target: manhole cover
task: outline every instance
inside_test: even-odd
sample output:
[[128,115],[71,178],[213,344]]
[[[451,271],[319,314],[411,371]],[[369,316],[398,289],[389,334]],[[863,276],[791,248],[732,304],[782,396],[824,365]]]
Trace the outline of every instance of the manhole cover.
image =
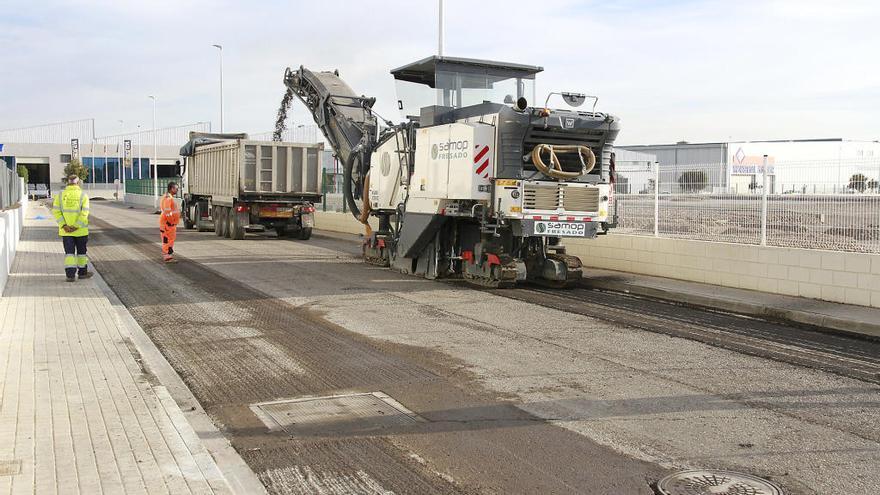
[[690,470],[675,473],[662,479],[658,482],[657,487],[661,495],[784,495],[780,487],[769,481],[751,475],[729,471],[709,470]]
[[0,476],[11,476],[19,474],[21,471],[21,460],[6,460],[4,461],[0,461]]
[[369,393],[293,399],[254,404],[251,408],[271,430],[282,430],[293,435],[314,435],[367,433],[385,429],[405,427],[425,421],[389,396],[380,392]]

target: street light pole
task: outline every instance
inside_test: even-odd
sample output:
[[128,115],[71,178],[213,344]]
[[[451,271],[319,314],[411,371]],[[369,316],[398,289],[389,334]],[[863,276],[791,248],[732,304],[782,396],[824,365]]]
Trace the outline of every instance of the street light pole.
[[157,151],[156,128],[156,98],[153,94],[148,96],[152,101],[152,129],[153,151],[153,161],[152,168],[154,172],[153,174],[154,192],[154,208],[158,209],[158,196],[159,192],[158,183],[158,162]]
[[224,115],[223,106],[223,56],[222,45],[218,44],[214,44],[211,46],[218,48],[220,55],[220,132],[223,133],[224,131],[223,119]]
[[439,10],[438,41],[438,56],[443,56],[444,42],[444,23],[443,0],[439,0]]
[[[138,179],[142,179],[142,144],[141,125],[139,124],[137,125],[138,145]],[[134,175],[132,173],[133,177],[134,179]]]
[[[118,164],[117,170],[119,175],[117,179],[122,182],[124,192],[125,177],[124,162],[123,164],[124,156],[124,120],[118,120],[120,127],[120,135],[117,139],[117,156]],[[122,144],[120,147],[120,140]],[[117,193],[117,199],[119,199],[118,195]]]

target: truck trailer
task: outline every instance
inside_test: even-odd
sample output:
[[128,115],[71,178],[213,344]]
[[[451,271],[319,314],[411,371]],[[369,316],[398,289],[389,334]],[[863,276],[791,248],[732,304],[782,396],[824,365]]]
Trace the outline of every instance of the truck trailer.
[[188,143],[180,149],[183,160],[183,202],[182,211],[185,228],[203,231],[214,230],[217,236],[243,240],[246,231],[275,231],[279,237],[290,236],[305,240],[310,238],[314,221],[314,203],[321,201],[321,158],[323,143],[311,144],[249,140],[247,134],[214,134],[192,132]]

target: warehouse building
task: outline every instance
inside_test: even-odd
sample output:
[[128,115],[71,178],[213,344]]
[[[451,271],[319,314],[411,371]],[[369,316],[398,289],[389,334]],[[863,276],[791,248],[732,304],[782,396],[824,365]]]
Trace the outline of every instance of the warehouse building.
[[[107,136],[94,136],[94,119],[79,120],[13,129],[0,130],[0,160],[13,170],[22,165],[28,172],[28,190],[45,196],[63,188],[64,169],[73,158],[78,158],[89,171],[84,187],[96,197],[121,197],[127,181],[148,180],[157,174],[160,179],[179,176],[179,148],[188,140],[190,131],[211,132],[211,123],[205,122],[162,128],[156,130],[144,129]],[[319,135],[316,126],[300,126],[285,133],[282,139],[300,142],[316,142]],[[334,168],[332,153],[326,151],[323,159],[326,168]],[[252,134],[251,139],[271,140],[271,133]]]
[[768,193],[775,194],[795,192],[838,193],[848,192],[850,177],[860,173],[869,179],[880,179],[880,142],[832,138],[820,139],[715,142],[711,143],[693,143],[683,142],[659,145],[625,145],[618,148],[655,156],[660,166],[660,191],[672,193],[690,192],[729,193],[745,194],[759,192],[763,187],[764,155],[767,155],[767,181]]
[[[121,190],[125,180],[150,179],[158,172],[158,177],[172,177],[178,173],[179,147],[187,140],[189,131],[210,132],[210,123],[205,122],[151,130],[139,130],[135,132],[109,136],[94,136],[94,119],[84,119],[75,121],[48,124],[14,129],[0,130],[0,159],[10,168],[14,170],[21,165],[28,170],[28,187],[30,191],[50,192],[62,189],[64,169],[73,158],[78,158],[89,171],[89,175],[85,182],[85,188],[98,197],[109,197]],[[153,141],[155,136],[155,151]]]

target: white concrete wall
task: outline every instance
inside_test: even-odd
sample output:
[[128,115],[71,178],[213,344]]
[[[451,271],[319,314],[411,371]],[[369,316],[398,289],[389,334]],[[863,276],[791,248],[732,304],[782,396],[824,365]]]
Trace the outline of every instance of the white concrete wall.
[[747,245],[641,236],[611,234],[591,241],[566,241],[570,254],[579,256],[587,266],[760,291],[866,306],[880,307],[880,255],[870,254]]
[[[610,235],[591,240],[564,240],[569,253],[580,257],[586,266],[704,283],[865,306],[880,307],[880,255],[831,251],[771,247],[627,235]],[[364,232],[362,226],[347,213],[316,212],[316,229],[356,234]]]
[[[364,225],[357,221],[350,213],[328,212],[316,211],[315,216],[316,229],[335,232],[347,233],[356,235],[365,233],[365,229]],[[371,217],[369,222],[373,230],[378,229],[378,221],[375,217]]]
[[123,195],[123,199],[126,204],[145,207],[150,208],[154,207],[154,196],[150,195],[151,196],[137,194],[128,193]]
[[21,235],[23,227],[25,214],[28,204],[27,196],[24,193],[24,182],[21,180],[22,194],[22,200],[19,207],[0,211],[0,295],[2,295],[3,289],[10,273]]

